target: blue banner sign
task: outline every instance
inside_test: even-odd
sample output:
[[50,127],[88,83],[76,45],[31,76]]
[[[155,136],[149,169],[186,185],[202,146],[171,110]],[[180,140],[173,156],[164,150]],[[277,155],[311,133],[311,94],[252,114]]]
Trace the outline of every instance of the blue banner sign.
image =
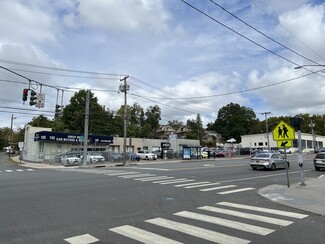
[[[68,133],[60,132],[45,131],[41,131],[35,133],[34,141],[40,141],[61,142],[65,142],[69,143],[78,142],[83,142],[84,138],[83,134]],[[88,137],[88,141],[91,143],[113,144],[113,138],[112,136],[94,135],[90,135]]]

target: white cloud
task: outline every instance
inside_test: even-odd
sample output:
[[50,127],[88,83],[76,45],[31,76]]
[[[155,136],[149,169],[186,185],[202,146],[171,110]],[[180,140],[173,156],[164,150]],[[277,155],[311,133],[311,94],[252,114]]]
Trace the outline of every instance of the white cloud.
[[160,32],[168,29],[167,22],[169,19],[169,13],[164,8],[161,0],[153,0],[149,1],[145,0],[126,0],[122,1],[116,0],[95,0],[91,1],[85,0],[79,0],[78,7],[74,13],[74,19],[72,18],[72,14],[70,13],[66,16],[65,20],[68,26],[77,26],[77,23],[87,27],[95,27],[112,30],[120,32],[120,31],[145,32],[149,30],[152,32]]

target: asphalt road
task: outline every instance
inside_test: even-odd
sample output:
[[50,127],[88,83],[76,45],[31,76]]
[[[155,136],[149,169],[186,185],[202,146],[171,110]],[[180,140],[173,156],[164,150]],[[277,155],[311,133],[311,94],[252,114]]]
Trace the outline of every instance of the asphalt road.
[[[148,243],[214,243],[324,243],[324,217],[273,202],[257,194],[258,189],[271,184],[287,184],[286,170],[268,171],[263,170],[253,171],[249,166],[249,159],[224,159],[152,164],[90,169],[71,168],[51,169],[30,169],[7,163],[6,155],[0,155],[0,200],[1,204],[0,219],[0,243],[141,243],[136,240]],[[295,156],[289,155],[291,166],[289,173],[290,184],[299,182],[301,178]],[[311,155],[304,157],[305,178],[314,177],[325,173],[313,171]],[[272,210],[280,210],[285,212],[276,212]]]

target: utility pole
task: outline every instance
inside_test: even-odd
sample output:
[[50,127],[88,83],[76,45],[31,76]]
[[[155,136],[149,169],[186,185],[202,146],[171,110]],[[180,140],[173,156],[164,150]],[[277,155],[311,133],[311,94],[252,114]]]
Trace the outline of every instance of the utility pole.
[[83,159],[82,163],[84,167],[85,166],[87,165],[87,160],[88,142],[88,136],[89,118],[89,112],[90,94],[90,90],[87,90],[86,95],[85,113],[85,121],[84,128],[83,151]]
[[269,137],[268,128],[267,115],[271,113],[272,112],[265,112],[260,114],[265,115],[266,130],[266,134],[267,140],[268,151],[270,152],[270,148]]
[[13,114],[12,113],[11,120],[11,124],[9,138],[9,152],[8,156],[9,154],[9,159],[11,158],[11,154],[13,150],[12,149],[13,132],[13,128],[12,130],[13,125],[13,121],[15,118]]
[[312,121],[314,120],[311,120],[309,126],[311,127],[312,137],[312,147],[315,152],[316,148],[316,146],[315,143],[316,145],[315,140],[314,129],[313,129],[315,126],[314,122]]
[[127,164],[126,163],[126,148],[127,130],[127,90],[128,92],[130,87],[131,86],[127,85],[127,78],[130,76],[125,76],[124,78],[120,79],[120,81],[124,81],[124,83],[120,85],[119,90],[122,92],[124,92],[124,133],[123,150],[123,165]]

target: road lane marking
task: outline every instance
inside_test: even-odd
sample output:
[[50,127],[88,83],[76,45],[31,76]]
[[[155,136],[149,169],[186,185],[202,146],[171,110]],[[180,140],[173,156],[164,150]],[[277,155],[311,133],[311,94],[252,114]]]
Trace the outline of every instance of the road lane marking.
[[200,189],[200,191],[205,191],[203,192],[217,190],[228,188],[236,187],[236,185],[225,185],[227,186],[222,186],[210,188]]
[[182,187],[186,186],[199,185],[206,183],[211,183],[206,181],[204,182],[200,182],[190,183],[178,185],[175,185],[175,187]]
[[190,235],[199,238],[207,240],[213,242],[217,243],[232,244],[236,243],[237,244],[246,244],[250,242],[251,241],[240,238],[231,236],[217,232],[209,230],[199,227],[191,225],[173,221],[161,218],[157,218],[148,220],[144,221],[146,222],[163,227],[176,231]]
[[145,181],[152,181],[159,180],[168,179],[172,179],[175,177],[163,176],[155,176],[157,177],[153,177],[139,178],[134,180]]
[[226,206],[243,209],[247,210],[251,210],[259,212],[268,213],[284,216],[289,217],[301,219],[302,219],[309,216],[308,215],[285,211],[273,209],[259,207],[247,205],[240,204],[227,202],[219,202],[218,205]]
[[237,217],[249,219],[267,223],[274,224],[274,225],[287,226],[293,223],[292,221],[288,221],[286,220],[269,217],[262,216],[254,214],[246,213],[241,212],[232,210],[225,209],[214,207],[208,206],[205,206],[197,208],[199,209],[217,213],[225,214]]
[[150,243],[165,244],[181,244],[181,242],[178,242],[173,240],[154,233],[128,225],[123,225],[125,226],[121,226],[109,229],[111,231],[133,239],[143,243],[152,244]]
[[141,172],[117,172],[113,173],[106,174],[104,175],[113,176],[125,175],[132,174],[138,174]]
[[6,172],[11,173],[14,171],[12,170],[5,170]]
[[141,174],[128,175],[122,176],[118,176],[121,178],[134,178],[143,177],[152,176],[156,176],[156,174],[144,173],[139,173]]
[[21,172],[25,170],[20,169],[16,169],[17,172]]
[[271,229],[243,223],[231,220],[224,219],[207,215],[195,213],[187,211],[183,211],[179,212],[174,214],[174,215],[192,219],[210,223],[219,225],[239,230],[251,233],[265,236],[275,231],[275,230]]
[[152,182],[153,183],[157,183],[158,184],[166,182],[172,182],[180,180],[187,180],[187,178],[181,178],[179,179],[174,179],[168,180],[164,180]]
[[170,171],[170,169],[158,168],[150,168],[136,167],[132,167],[132,169],[140,169],[151,170],[166,171]]
[[252,188],[248,187],[250,188],[244,188],[233,190],[228,191],[218,192],[218,194],[222,194],[222,195],[235,193],[240,192],[251,190],[253,190],[256,188]]
[[202,187],[215,185],[219,185],[221,183],[216,182],[218,183],[213,183],[203,184],[191,186],[183,187],[187,189],[196,188]]
[[183,180],[175,180],[174,182],[170,182],[160,183],[161,185],[172,184],[178,183],[191,182],[196,180],[192,179],[185,179]]
[[87,244],[94,243],[99,241],[100,240],[88,234],[84,234],[84,235],[77,236],[64,239],[67,242],[71,244]]
[[28,171],[36,171],[33,169],[25,169]]

